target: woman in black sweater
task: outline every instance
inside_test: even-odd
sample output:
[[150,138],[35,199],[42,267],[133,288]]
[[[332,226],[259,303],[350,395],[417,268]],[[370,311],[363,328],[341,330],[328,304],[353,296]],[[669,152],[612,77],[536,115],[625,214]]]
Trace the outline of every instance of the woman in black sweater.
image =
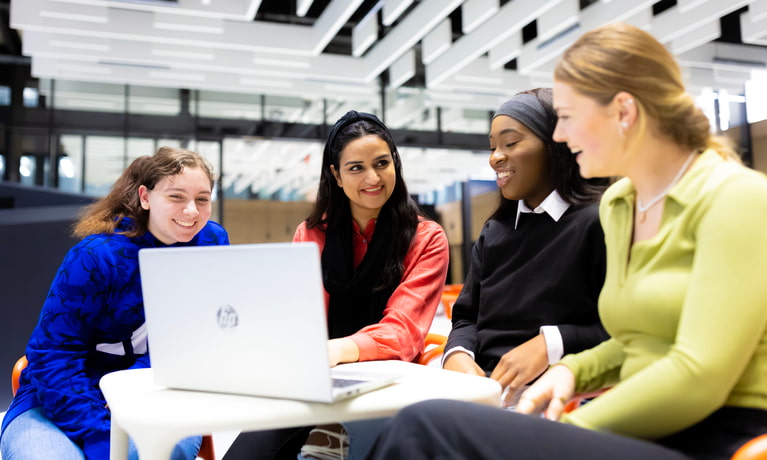
[[470,269],[461,292],[453,307],[452,326],[443,360],[443,368],[493,378],[505,388],[506,404],[513,405],[514,395],[564,355],[590,348],[608,337],[598,318],[597,299],[604,279],[605,267],[604,239],[598,216],[597,203],[606,184],[587,181],[580,176],[575,158],[565,145],[551,140],[557,119],[552,106],[552,90],[539,88],[518,94],[502,105],[493,118],[490,136],[490,164],[496,172],[501,197],[499,206],[486,223],[473,248]]

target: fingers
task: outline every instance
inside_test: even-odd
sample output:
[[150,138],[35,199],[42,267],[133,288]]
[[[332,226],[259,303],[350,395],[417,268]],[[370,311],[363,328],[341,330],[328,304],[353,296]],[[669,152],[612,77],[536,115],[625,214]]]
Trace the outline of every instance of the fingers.
[[483,369],[478,366],[474,366],[469,373],[473,373],[474,375],[482,377],[487,377]]
[[565,407],[569,399],[568,397],[561,395],[551,399],[547,408],[544,414],[545,418],[555,421],[559,420],[564,412]]
[[449,370],[477,376],[485,377],[485,372],[468,354],[461,352],[455,352],[448,357],[443,364],[443,368]]
[[516,412],[527,414],[533,414],[540,411],[538,409],[540,403],[523,393],[516,405]]
[[[518,368],[512,364],[502,359],[495,367],[491,373],[490,378],[499,382],[500,385],[504,388],[511,385],[515,380],[520,378],[520,372]],[[515,386],[519,388],[519,384]]]

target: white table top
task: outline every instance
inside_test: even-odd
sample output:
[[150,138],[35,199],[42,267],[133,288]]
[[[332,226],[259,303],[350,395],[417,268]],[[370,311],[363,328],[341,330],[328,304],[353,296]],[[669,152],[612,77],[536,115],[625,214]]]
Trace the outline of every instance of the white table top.
[[100,385],[112,412],[112,460],[124,459],[127,451],[127,438],[129,434],[138,447],[142,460],[167,460],[175,442],[186,436],[204,434],[216,431],[240,430],[248,431],[320,424],[391,416],[404,407],[423,400],[440,398],[469,401],[491,405],[500,405],[501,386],[494,380],[443,370],[436,367],[398,361],[372,361],[342,365],[346,369],[356,371],[389,372],[404,376],[390,386],[331,404],[192,391],[174,390],[154,385],[152,369],[127,370],[110,373],[102,378]]

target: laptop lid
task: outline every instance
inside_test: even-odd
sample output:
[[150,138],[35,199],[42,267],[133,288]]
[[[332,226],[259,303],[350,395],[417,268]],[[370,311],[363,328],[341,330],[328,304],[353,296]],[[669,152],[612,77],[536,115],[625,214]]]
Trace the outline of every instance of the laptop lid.
[[[337,398],[333,393],[327,351],[327,328],[318,245],[306,242],[142,249],[139,257],[151,362],[157,384],[174,388],[329,402]],[[342,397],[358,394],[361,390],[351,386]],[[381,386],[390,382],[382,382],[373,386]]]

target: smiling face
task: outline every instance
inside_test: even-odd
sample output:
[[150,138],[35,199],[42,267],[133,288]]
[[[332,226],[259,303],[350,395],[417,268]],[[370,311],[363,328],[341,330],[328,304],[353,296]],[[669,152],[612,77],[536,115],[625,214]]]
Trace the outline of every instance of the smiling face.
[[559,119],[553,137],[557,142],[566,142],[573,154],[577,155],[576,160],[579,166],[581,175],[586,178],[620,175],[622,170],[617,162],[624,147],[620,114],[613,102],[603,107],[593,99],[577,92],[571,85],[555,80],[553,87],[554,106]]
[[332,164],[330,167],[338,185],[350,200],[352,217],[363,230],[369,220],[377,217],[381,209],[392,194],[396,183],[396,173],[391,151],[388,144],[377,135],[365,135],[348,143],[344,149],[340,151],[338,170]]
[[189,242],[205,225],[211,216],[211,188],[209,176],[200,168],[184,168],[181,173],[173,176],[166,176],[159,180],[154,189],[150,190],[144,185],[140,186],[138,190],[142,208],[149,210],[148,230],[159,240],[166,244],[173,244],[179,242]]
[[490,166],[495,170],[497,177],[496,182],[504,198],[512,200],[523,200],[531,208],[535,208],[553,191],[554,187],[550,172],[551,166],[544,142],[524,125],[511,117],[500,114],[493,119],[489,138],[491,154],[489,160]]

